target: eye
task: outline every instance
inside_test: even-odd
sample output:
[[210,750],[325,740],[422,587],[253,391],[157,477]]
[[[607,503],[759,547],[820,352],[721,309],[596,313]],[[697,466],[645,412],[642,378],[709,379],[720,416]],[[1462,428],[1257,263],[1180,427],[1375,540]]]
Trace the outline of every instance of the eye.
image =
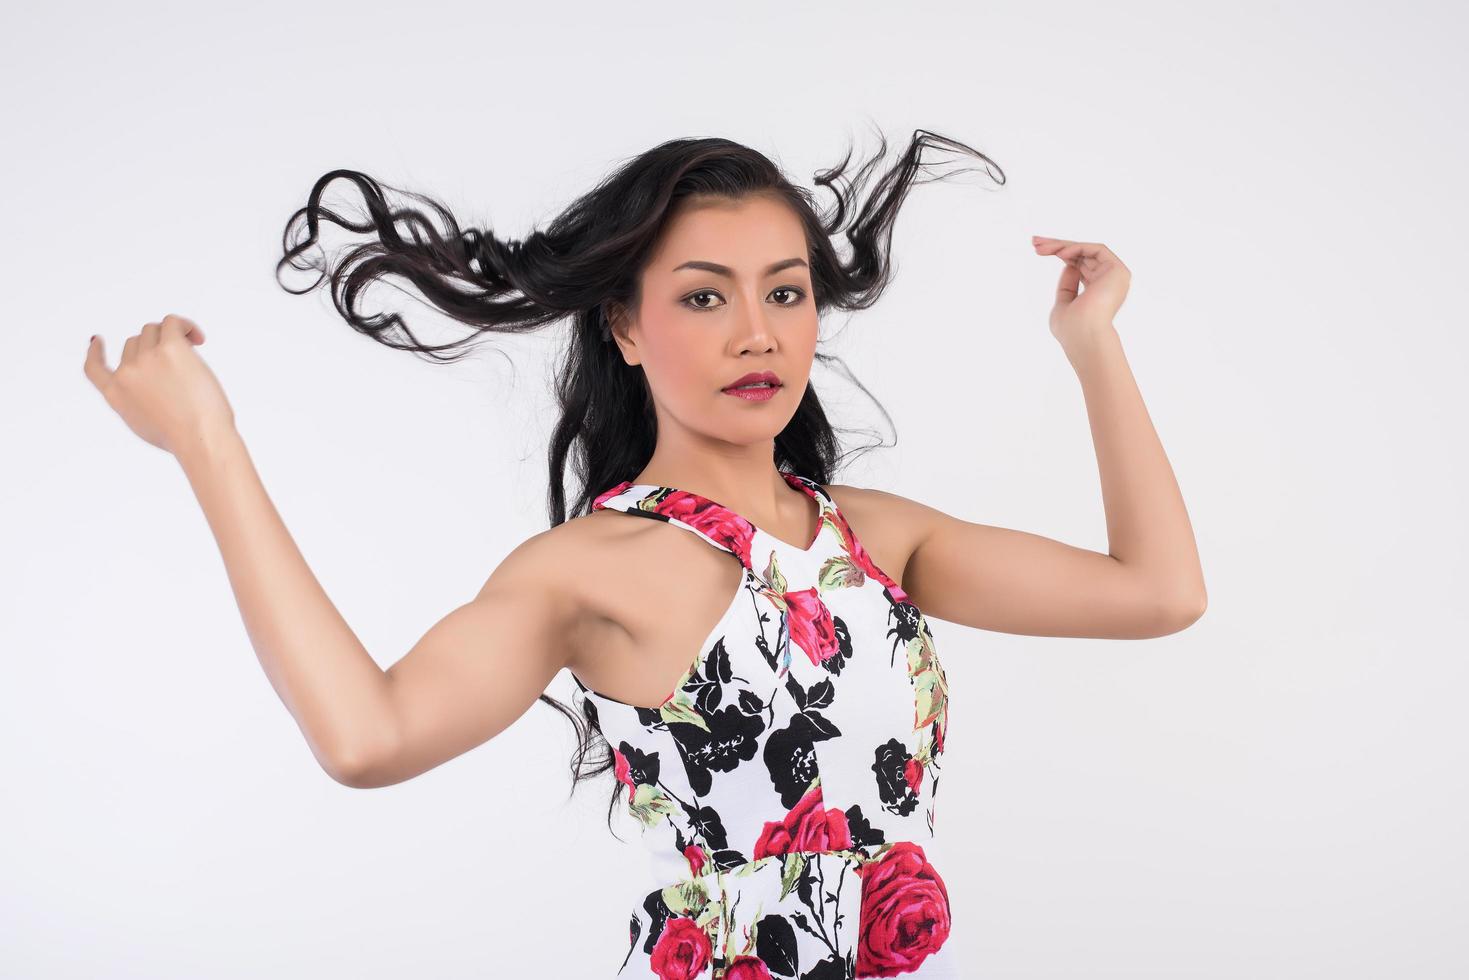
[[[771,295],[782,294],[793,294],[793,298],[788,302],[779,302],[775,305],[781,306],[792,307],[800,304],[806,298],[806,291],[794,286],[781,286],[772,291]],[[711,289],[702,289],[685,297],[682,303],[692,309],[701,310],[707,310],[717,308],[711,305],[702,305],[693,301],[702,296],[719,296],[717,292]]]
[[711,290],[705,289],[692,294],[683,300],[684,305],[688,306],[693,309],[699,310],[712,308],[711,306],[701,305],[692,301],[701,296],[713,296],[718,295]]

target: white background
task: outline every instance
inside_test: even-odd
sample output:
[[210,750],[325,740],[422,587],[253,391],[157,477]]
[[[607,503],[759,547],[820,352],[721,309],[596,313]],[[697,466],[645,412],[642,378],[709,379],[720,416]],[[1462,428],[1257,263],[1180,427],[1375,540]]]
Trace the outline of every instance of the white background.
[[[1006,5],[390,4],[145,4],[8,7],[1,24],[7,301],[0,378],[3,826],[0,854],[0,973],[7,977],[610,977],[625,951],[627,900],[644,872],[635,823],[604,824],[610,775],[567,799],[571,728],[541,703],[500,737],[419,778],[383,790],[349,790],[325,776],[254,658],[208,526],[176,461],[129,433],[81,373],[88,334],[101,333],[114,366],[124,338],[169,312],[195,318],[266,486],[315,573],[380,666],[395,662],[436,619],[470,598],[511,547],[544,527],[550,367],[560,325],[445,368],[375,344],[347,328],[322,292],[293,297],[273,279],[284,223],[322,173],[344,166],[444,199],[463,223],[522,238],[621,161],[673,136],[725,135],[769,154],[800,184],[881,129],[897,153],[918,127],[968,142],[1001,164],[1003,189],[973,175],[914,188],[895,225],[896,282],[875,309],[822,326],[897,423],[898,446],[868,453],[833,482],[884,488],[961,516],[1107,550],[1098,478],[1079,385],[1045,324],[1060,261],[1032,253],[1030,234],[1105,242],[1133,269],[1132,292],[1116,321],[1127,355],[1178,476],[1200,544],[1211,606],[1188,631],[1140,642],[1010,636],[933,623],[953,692],[939,816],[959,946],[979,978],[1451,978],[1469,973],[1465,458],[1465,18],[1457,4],[1051,3]],[[861,392],[821,367],[813,376],[839,424],[892,435]],[[404,304],[421,328],[451,325],[419,304]]]

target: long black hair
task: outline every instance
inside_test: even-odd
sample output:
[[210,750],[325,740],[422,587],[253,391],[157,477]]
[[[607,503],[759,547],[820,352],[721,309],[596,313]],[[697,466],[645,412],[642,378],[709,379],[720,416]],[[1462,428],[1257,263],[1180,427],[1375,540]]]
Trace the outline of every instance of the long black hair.
[[[1003,171],[985,155],[961,143],[917,129],[904,153],[863,191],[888,150],[880,132],[878,152],[849,175],[850,148],[839,164],[813,176],[835,198],[830,210],[819,211],[812,192],[791,182],[766,155],[732,140],[712,137],[672,139],[629,159],[545,226],[522,240],[498,237],[488,229],[461,228],[445,206],[423,195],[385,185],[356,170],[333,170],[317,180],[305,205],[287,221],[276,279],[286,267],[322,272],[311,285],[286,291],[303,294],[329,278],[333,304],[352,328],[387,346],[443,362],[459,361],[482,333],[524,333],[569,318],[569,338],[557,373],[556,392],[560,413],[549,447],[548,508],[552,527],[568,520],[564,481],[569,461],[576,481],[571,501],[573,517],[588,513],[596,494],[639,473],[656,447],[656,417],[642,368],[625,362],[608,332],[615,313],[639,307],[641,274],[671,216],[684,198],[769,196],[788,205],[804,226],[815,310],[863,310],[874,304],[891,281],[890,244],[895,215],[913,185],[935,179],[923,151],[933,147],[977,157],[996,184],[1005,183]],[[792,418],[774,441],[776,467],[825,484],[852,453],[844,452],[813,385],[808,385]],[[410,282],[439,311],[474,330],[460,340],[436,345],[422,342],[398,313],[364,315],[358,307],[363,291],[374,281],[391,274]],[[611,748],[601,734],[594,704],[582,696],[581,714],[544,693],[542,699],[570,719],[579,743],[571,761],[572,787],[614,767]],[[319,239],[323,219],[376,239],[351,247],[336,261],[302,257]],[[367,217],[354,222],[322,206],[327,185],[340,178],[355,183],[366,203]],[[389,206],[384,188],[423,203],[425,210]],[[818,350],[816,360],[840,366],[845,377],[869,394],[837,357]],[[840,256],[834,240],[841,235],[851,247],[848,257]],[[608,809],[609,826],[621,785],[615,782]]]

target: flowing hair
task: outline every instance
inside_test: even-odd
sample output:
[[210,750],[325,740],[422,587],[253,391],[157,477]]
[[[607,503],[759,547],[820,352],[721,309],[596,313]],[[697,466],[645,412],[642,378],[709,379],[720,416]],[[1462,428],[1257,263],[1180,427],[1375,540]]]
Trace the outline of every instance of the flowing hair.
[[[657,419],[642,367],[625,363],[609,331],[615,315],[640,307],[641,273],[679,204],[689,198],[739,201],[759,194],[785,203],[804,225],[815,311],[866,309],[875,303],[892,279],[891,235],[898,210],[913,185],[936,179],[923,151],[934,148],[976,157],[997,185],[1006,181],[998,165],[970,146],[917,129],[905,152],[872,180],[888,149],[880,132],[878,152],[849,174],[850,148],[840,163],[812,178],[835,199],[828,210],[819,210],[812,192],[791,182],[767,156],[738,142],[716,137],[670,139],[626,161],[539,230],[522,240],[495,236],[489,229],[461,228],[447,208],[429,197],[381,183],[358,171],[339,169],[324,174],[286,225],[276,279],[289,293],[304,294],[329,279],[333,305],[352,328],[380,343],[440,362],[454,362],[469,353],[479,333],[525,333],[569,319],[569,338],[557,369],[555,391],[560,412],[549,445],[548,510],[552,527],[568,520],[564,483],[568,461],[575,477],[570,516],[587,514],[597,493],[638,474],[654,452]],[[878,444],[844,452],[813,385],[808,384],[793,417],[773,441],[776,467],[827,484],[844,461]],[[437,345],[422,342],[399,313],[362,313],[361,294],[371,283],[389,275],[408,281],[435,308],[472,331],[458,340]],[[580,713],[544,693],[539,697],[568,718],[578,738],[571,765],[572,786],[614,768],[615,759],[598,723],[595,704],[582,696]],[[304,256],[319,241],[323,220],[375,238],[331,259]],[[367,216],[354,222],[321,204],[328,185],[339,178],[353,183],[365,202]],[[311,284],[294,290],[279,279],[285,267],[320,271]],[[816,360],[841,366],[841,373],[872,397],[839,358],[817,349]],[[423,209],[390,206],[384,188],[423,204]],[[608,807],[608,827],[622,784],[614,781]],[[851,246],[845,259],[834,244],[839,235]]]

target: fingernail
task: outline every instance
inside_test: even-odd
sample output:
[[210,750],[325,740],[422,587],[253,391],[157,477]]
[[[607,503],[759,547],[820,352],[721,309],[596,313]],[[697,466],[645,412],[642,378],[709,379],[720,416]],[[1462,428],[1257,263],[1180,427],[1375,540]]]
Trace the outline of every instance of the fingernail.
[[96,338],[97,340],[97,335],[92,335],[89,340],[89,344],[95,342]]

